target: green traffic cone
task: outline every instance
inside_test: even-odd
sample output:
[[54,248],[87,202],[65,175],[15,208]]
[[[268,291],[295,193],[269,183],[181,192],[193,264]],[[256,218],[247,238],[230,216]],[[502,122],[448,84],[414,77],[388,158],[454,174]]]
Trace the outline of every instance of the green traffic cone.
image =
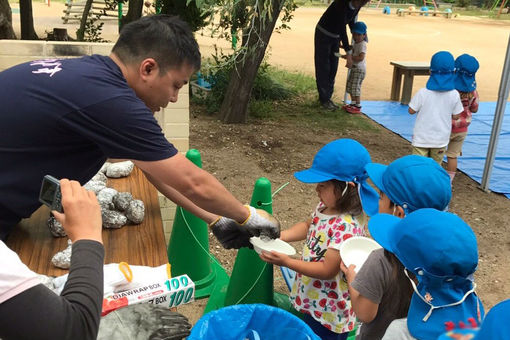
[[[239,304],[262,303],[270,305],[274,305],[273,288],[273,265],[262,261],[259,256],[254,250],[247,248],[241,248],[238,252],[225,297],[225,306]],[[262,209],[271,214],[272,214],[272,205],[271,182],[266,178],[262,177],[256,181],[250,205],[258,209]]]
[[[210,295],[213,288],[216,275],[214,270],[212,270],[212,260],[209,251],[208,228],[207,223],[184,209],[180,207],[177,207],[170,239],[167,250],[169,262],[171,265],[172,276],[187,274],[195,284],[195,298],[202,298]],[[194,149],[190,149],[185,156],[199,167],[202,167],[201,157],[199,151]]]

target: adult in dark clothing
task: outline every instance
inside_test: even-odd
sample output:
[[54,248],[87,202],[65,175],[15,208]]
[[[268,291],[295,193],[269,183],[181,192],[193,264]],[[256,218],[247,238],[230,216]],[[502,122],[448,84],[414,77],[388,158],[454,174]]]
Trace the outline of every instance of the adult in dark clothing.
[[62,224],[73,244],[70,272],[67,282],[60,296],[56,294],[41,283],[37,275],[25,266],[16,254],[0,240],[0,338],[4,340],[84,339],[82,340],[95,339],[98,331],[103,295],[103,272],[104,250],[102,242],[102,227],[100,206],[94,193],[86,190],[77,182],[63,179],[61,185],[64,214],[54,212],[55,216]]
[[351,30],[361,7],[368,3],[368,0],[334,0],[321,17],[316,27],[314,39],[314,46],[315,50],[314,57],[316,82],[319,95],[319,100],[321,104],[325,109],[332,110],[338,109],[339,106],[331,100],[333,94],[335,79],[338,67],[339,59],[339,50],[340,44],[347,54],[346,61],[346,67],[350,68],[352,65],[352,52],[346,28],[348,24]]
[[153,114],[177,99],[179,90],[188,83],[192,73],[200,68],[200,54],[197,43],[187,25],[176,17],[159,15],[142,18],[125,26],[109,57],[96,55],[70,59],[47,59],[17,65],[0,73],[0,141],[0,239],[5,239],[20,219],[28,217],[39,207],[38,196],[41,180],[46,173],[58,178],[72,178],[78,180],[82,185],[93,177],[107,158],[130,159],[143,171],[154,186],[168,198],[211,224],[214,234],[226,248],[249,246],[249,236],[264,234],[274,238],[279,236],[279,222],[252,207],[244,206],[212,175],[196,166],[167,141]]

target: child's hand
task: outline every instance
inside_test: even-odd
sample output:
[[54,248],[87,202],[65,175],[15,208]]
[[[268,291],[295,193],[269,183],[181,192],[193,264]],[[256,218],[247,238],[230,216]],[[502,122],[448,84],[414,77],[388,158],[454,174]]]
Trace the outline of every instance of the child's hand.
[[269,252],[265,251],[262,251],[261,255],[260,253],[260,258],[264,261],[269,263],[274,264],[281,266],[286,266],[286,264],[290,258],[288,255],[274,251]]
[[355,269],[356,265],[352,264],[348,267],[345,265],[343,261],[341,261],[340,266],[341,271],[343,272],[345,276],[347,281],[349,284],[353,281],[354,281],[356,274]]

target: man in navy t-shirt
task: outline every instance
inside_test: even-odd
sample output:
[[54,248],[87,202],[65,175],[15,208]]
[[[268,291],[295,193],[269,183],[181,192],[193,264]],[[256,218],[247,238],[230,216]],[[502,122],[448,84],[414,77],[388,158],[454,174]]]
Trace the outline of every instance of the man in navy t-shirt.
[[167,141],[153,114],[171,102],[176,102],[179,90],[187,84],[193,72],[200,68],[200,54],[197,43],[187,25],[178,18],[160,15],[142,18],[124,27],[109,57],[94,55],[71,59],[45,59],[17,65],[0,73],[0,178],[0,239],[5,239],[21,218],[29,217],[40,205],[38,198],[40,184],[44,175],[49,174],[55,177],[75,179],[83,185],[98,171],[107,158],[130,159],[144,172],[153,185],[168,198],[211,224],[214,233],[226,248],[248,246],[250,236],[264,234],[274,238],[279,236],[279,223],[270,216],[262,216],[259,210],[243,205],[209,173],[197,167],[179,152]]

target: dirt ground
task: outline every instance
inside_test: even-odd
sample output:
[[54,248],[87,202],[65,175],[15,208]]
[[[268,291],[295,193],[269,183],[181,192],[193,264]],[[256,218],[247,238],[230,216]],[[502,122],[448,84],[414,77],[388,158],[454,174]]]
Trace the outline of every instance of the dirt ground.
[[[324,135],[318,127],[297,125],[287,121],[255,121],[248,125],[223,125],[214,118],[201,113],[199,109],[192,105],[190,119],[190,146],[201,151],[204,168],[212,173],[243,202],[249,203],[255,179],[266,176],[272,183],[274,190],[289,182],[273,199],[273,210],[285,228],[307,217],[315,206],[317,199],[313,186],[302,184],[293,178],[292,173],[310,166],[313,156],[322,145],[336,138],[355,138],[368,148],[374,162],[387,163],[410,152],[409,142],[371,122],[377,128],[373,131],[350,131]],[[481,66],[477,74],[478,88],[482,101],[496,101],[510,27],[509,21],[459,17],[451,19],[432,17],[383,15],[380,10],[362,10],[359,18],[367,23],[369,35],[367,58],[367,77],[363,86],[362,100],[389,100],[392,70],[389,64],[391,60],[406,61],[427,61],[433,53],[439,50],[449,50],[456,56],[466,52],[477,57]],[[480,259],[479,268],[475,275],[479,293],[487,309],[502,300],[510,297],[510,201],[501,195],[480,191],[476,183],[460,172],[455,179],[453,197],[450,209],[472,226],[478,238]],[[313,75],[313,29],[324,8],[300,8],[295,13],[290,30],[272,37],[269,62],[291,70],[296,70]],[[34,22],[40,36],[54,27],[67,27],[70,34],[74,34],[77,26],[60,24],[63,4],[54,2],[49,7],[41,3],[34,3]],[[235,251],[225,250],[211,237],[211,250],[230,273],[235,259]],[[194,322],[200,317],[207,300],[200,300],[178,309]],[[203,54],[207,55],[216,41],[205,34],[197,36]],[[345,69],[340,68],[337,76],[336,99],[342,99],[346,73]],[[110,21],[103,30],[105,39],[116,40],[116,25]],[[275,290],[285,293],[286,287],[279,273],[275,269]],[[423,86],[427,77],[415,78],[414,91]],[[19,33],[19,14],[12,17]],[[295,248],[300,250],[302,245],[298,243]],[[227,47],[226,42],[218,45]]]

